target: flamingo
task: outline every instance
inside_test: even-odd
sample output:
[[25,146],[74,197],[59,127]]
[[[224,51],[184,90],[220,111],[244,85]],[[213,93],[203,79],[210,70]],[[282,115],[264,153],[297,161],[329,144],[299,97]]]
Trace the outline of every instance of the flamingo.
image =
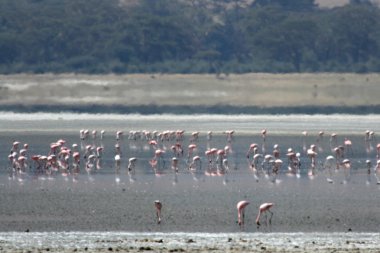
[[377,180],[377,184],[380,184],[380,160],[377,160],[377,163],[374,169],[374,174]]
[[246,200],[242,200],[237,203],[238,217],[238,224],[242,229],[244,225],[244,211],[246,207],[250,204],[250,202]]
[[303,131],[302,134],[303,149],[303,152],[306,153],[307,149],[306,138],[307,140],[308,133],[307,131]]
[[318,150],[319,152],[323,152],[323,149],[320,143],[321,143],[322,140],[323,142],[324,132],[322,131],[321,130],[318,134],[318,136],[316,140],[317,146],[318,146]]
[[100,135],[100,139],[103,140],[105,135],[105,130],[101,130]]
[[227,142],[229,142],[229,143],[233,141],[233,134],[236,132],[233,130],[227,130],[223,132],[225,133],[227,138]]
[[[252,157],[253,156],[258,153],[258,144],[256,143],[252,143],[252,145],[251,143],[247,152],[246,156],[249,162],[250,156],[252,153]],[[249,164],[252,164],[250,161]]]
[[135,168],[137,160],[137,158],[135,157],[131,157],[129,160],[129,162],[127,168],[127,172],[130,178],[130,181],[133,182],[135,181],[134,177],[135,173]]
[[117,131],[116,134],[116,140],[118,141],[122,139],[123,133],[122,131]]
[[[257,174],[260,168],[259,167],[259,160],[264,156],[261,154],[255,154],[253,157],[252,163],[251,166],[252,170],[254,170]],[[263,168],[260,169],[263,170]]]
[[[96,156],[92,154],[88,157],[86,164],[86,167],[85,167],[88,174],[90,175],[93,170],[95,166],[95,162]],[[117,160],[116,156],[115,159],[116,160]],[[120,161],[120,158],[119,159]]]
[[115,171],[118,176],[120,170],[121,164],[121,156],[118,154],[116,154],[114,158],[115,162]]
[[199,137],[199,133],[197,130],[196,132],[192,132],[190,142],[197,142]]
[[176,173],[178,173],[179,169],[178,168],[178,159],[177,157],[173,157],[172,160],[171,166],[172,170]]
[[97,136],[97,130],[92,130],[91,135],[92,133],[92,139],[95,140]]
[[177,142],[183,141],[184,137],[185,130],[178,130],[176,131],[175,132],[175,138]]
[[96,169],[98,170],[102,169],[103,161],[102,159],[103,155],[103,147],[100,146],[96,148]]
[[16,171],[16,163],[15,158],[11,153],[9,156],[8,154],[9,165],[8,167],[9,179],[13,179],[15,175]]
[[324,169],[327,170],[328,175],[327,180],[329,183],[333,183],[332,176],[332,170],[334,166],[335,162],[335,158],[331,155],[326,157],[324,165]]
[[330,136],[330,141],[329,139],[330,143],[330,146],[331,150],[335,150],[333,149],[338,146],[337,135],[336,133],[332,133]]
[[274,160],[273,156],[269,154],[268,154],[266,155],[265,155],[261,165],[263,170],[266,171],[266,175],[269,175],[270,173],[270,171],[272,163]]
[[369,184],[371,180],[371,160],[366,160],[367,168],[367,184]]
[[189,164],[191,163],[192,155],[193,157],[194,153],[196,153],[197,149],[197,145],[195,144],[190,144],[188,147],[187,162]]
[[283,163],[284,162],[280,159],[276,159],[275,161],[274,159],[272,170],[272,176],[273,174],[272,182],[275,183],[277,178],[278,173],[279,174],[281,167]]
[[[270,210],[274,205],[274,203],[264,203],[260,205],[258,214],[256,219],[256,223],[258,227],[261,225],[260,222],[260,218],[263,213],[269,212],[271,215],[269,219],[269,224],[271,224],[271,220],[273,216],[273,212],[270,211]],[[268,226],[268,220],[266,215],[266,222]]]
[[85,136],[84,135],[84,129],[82,129],[79,131],[80,135],[80,139],[83,140],[84,140]]
[[294,153],[292,148],[288,148],[288,151],[286,155],[288,159],[288,168],[289,172],[295,174],[294,161],[294,160],[296,156],[296,154]]
[[210,149],[205,151],[205,155],[206,155],[208,161],[208,165],[206,170],[205,173],[207,175],[211,175],[216,167],[215,162],[215,155],[217,151],[217,149],[213,148],[215,149]]
[[18,164],[17,170],[19,178],[18,177],[19,181],[23,181],[24,177],[23,175],[26,173],[26,162],[27,158],[23,156],[19,156],[17,160]]
[[156,149],[153,157],[149,162],[156,175],[160,175],[165,168],[165,161],[163,157],[162,157],[165,153],[165,151],[160,149]]
[[207,141],[211,141],[212,140],[212,136],[213,132],[212,131],[208,131],[207,134]]
[[274,158],[279,159],[280,157],[280,151],[278,143],[277,145],[276,143],[273,147],[273,151],[272,153]]
[[193,172],[197,172],[201,170],[202,167],[200,156],[194,156],[192,161],[189,167],[189,170]]
[[350,140],[346,138],[345,137],[344,143],[345,149],[348,155],[349,152],[351,155],[353,155],[352,144],[351,140]]
[[171,169],[172,169],[174,173],[173,176],[174,174],[173,181],[173,185],[176,185],[178,182],[178,175],[177,175],[179,171],[178,164],[179,161],[177,157],[173,157],[171,163]]
[[288,158],[288,165],[289,175],[295,175],[298,177],[300,177],[300,153],[295,153],[291,147],[290,149],[289,147],[288,152],[286,155]]
[[266,146],[267,130],[265,129],[264,128],[261,132],[262,137],[263,141],[262,146],[262,153],[265,154],[266,152]]
[[349,159],[345,159],[342,161],[343,169],[344,167],[344,171],[345,181],[344,179],[343,183],[346,183],[348,180],[349,182],[351,170],[351,163]]
[[73,179],[74,183],[76,181],[78,176],[80,172],[80,153],[78,152],[74,152],[72,155],[73,159],[72,166]]
[[316,145],[312,144],[308,150],[307,149],[307,154],[310,160],[311,164],[310,163],[311,168],[309,172],[309,176],[313,176],[315,175],[316,163],[317,152],[316,151]]
[[183,150],[182,145],[180,143],[176,143],[176,144],[171,146],[171,149],[175,157],[179,157],[183,156],[184,151]]
[[161,222],[161,214],[162,204],[159,200],[155,200],[154,203],[156,210],[157,224],[160,224]]

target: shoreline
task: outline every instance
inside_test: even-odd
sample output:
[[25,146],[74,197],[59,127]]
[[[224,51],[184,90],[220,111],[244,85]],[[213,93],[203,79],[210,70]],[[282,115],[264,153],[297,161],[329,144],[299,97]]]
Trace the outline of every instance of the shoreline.
[[110,252],[114,251],[141,252],[214,252],[218,253],[225,252],[243,252],[247,251],[274,252],[304,252],[308,251],[329,252],[377,252],[380,250],[379,243],[379,234],[373,233],[329,233],[325,234],[319,233],[148,233],[135,233],[115,231],[113,232],[94,232],[86,233],[78,232],[48,233],[0,233],[0,237],[2,241],[0,247],[3,252],[24,252],[25,249],[29,252],[39,252],[43,251],[56,252]]
[[144,115],[167,114],[185,115],[188,114],[205,114],[228,115],[244,114],[255,115],[274,115],[281,114],[314,115],[323,114],[327,115],[338,114],[366,115],[371,114],[379,114],[380,110],[380,105],[341,106],[316,106],[312,105],[306,106],[275,106],[271,107],[226,105],[225,104],[205,106],[201,105],[194,106],[188,105],[158,105],[154,104],[146,105],[129,105],[115,104],[111,105],[99,104],[74,104],[70,105],[58,104],[12,104],[0,105],[0,111],[20,113],[60,113],[58,112],[73,113],[106,114],[106,113],[119,114],[139,114]]

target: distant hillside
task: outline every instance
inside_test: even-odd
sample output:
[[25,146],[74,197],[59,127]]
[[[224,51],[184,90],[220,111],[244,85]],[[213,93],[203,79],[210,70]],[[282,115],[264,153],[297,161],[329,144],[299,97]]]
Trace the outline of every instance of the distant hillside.
[[[272,73],[317,72],[356,72],[361,73],[380,72],[380,9],[361,0],[352,1],[342,7],[317,9],[314,0],[125,0],[35,0],[1,0],[0,5],[0,73],[87,73],[91,74],[110,73],[213,73],[217,74],[261,72]],[[338,5],[344,2],[334,1]],[[333,2],[329,1],[329,8]]]

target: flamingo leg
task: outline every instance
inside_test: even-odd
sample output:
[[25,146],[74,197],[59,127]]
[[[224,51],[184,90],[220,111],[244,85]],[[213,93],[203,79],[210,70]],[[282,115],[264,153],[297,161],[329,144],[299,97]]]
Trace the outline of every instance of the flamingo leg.
[[273,215],[273,211],[272,213],[269,209],[268,211],[270,214],[269,223],[271,226],[271,222]]

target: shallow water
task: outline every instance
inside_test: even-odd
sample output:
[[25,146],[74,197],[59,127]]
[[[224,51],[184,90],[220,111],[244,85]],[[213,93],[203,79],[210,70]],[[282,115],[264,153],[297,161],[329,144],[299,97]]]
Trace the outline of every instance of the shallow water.
[[[315,250],[328,252],[335,248],[344,251],[366,250],[375,252],[379,250],[380,226],[380,190],[373,173],[373,167],[376,162],[376,139],[368,143],[364,143],[364,132],[368,130],[380,132],[380,115],[355,116],[349,115],[310,116],[306,115],[239,115],[235,116],[211,115],[154,115],[148,116],[130,115],[52,114],[47,113],[21,114],[2,112],[0,116],[0,177],[1,203],[9,203],[0,207],[0,231],[10,231],[0,233],[0,246],[4,251],[48,249],[56,251],[94,249],[105,250],[110,247],[138,251],[149,251],[149,247],[162,251],[179,250],[208,251],[213,248],[216,252],[253,250],[282,251],[296,251]],[[29,155],[37,154],[46,155],[49,151],[49,144],[63,138],[69,146],[76,142],[81,148],[87,145],[104,146],[102,169],[86,174],[83,159],[80,176],[74,181],[71,176],[64,177],[58,173],[50,177],[26,174],[21,181],[8,178],[6,170],[8,164],[7,159],[12,142],[16,140],[29,144]],[[167,151],[164,157],[166,164],[156,175],[149,164],[154,151],[144,140],[127,140],[129,130],[161,131],[182,129],[186,130],[183,145],[185,154],[180,160],[178,173],[174,173],[170,168],[172,140],[159,146]],[[212,147],[221,149],[228,145],[232,152],[228,158],[230,169],[227,175],[213,177],[190,173],[186,157],[192,131],[200,131],[200,137],[196,144],[204,169],[208,163],[203,152]],[[284,163],[278,176],[274,181],[262,174],[257,176],[249,167],[245,156],[250,143],[258,143],[262,152],[262,138],[260,133],[265,127],[268,132],[265,153],[271,153],[274,144],[279,144]],[[345,137],[353,142],[353,151],[348,155],[351,162],[351,175],[347,181],[341,169],[332,174],[333,184],[327,183],[327,173],[322,168],[325,157],[331,154],[329,139],[331,133],[338,133],[338,144],[342,144]],[[267,201],[275,202],[275,214],[271,227],[258,230],[254,224],[254,219],[258,205]],[[316,142],[318,131],[325,131],[324,138],[318,142],[317,175],[308,177],[310,162],[304,151],[304,147]],[[301,176],[287,175],[286,150],[290,147],[301,154]],[[242,234],[236,223],[236,202],[242,199],[247,199],[252,202],[246,211],[246,226]],[[125,137],[119,142],[122,150],[122,160],[120,172],[116,174],[114,157],[115,133],[118,129],[124,131]],[[163,224],[158,227],[154,222],[153,211],[149,203],[155,199],[162,200],[165,208]],[[107,130],[104,139],[80,141],[79,129]],[[126,171],[129,157],[137,157],[136,174],[132,181]],[[233,142],[228,142],[222,131],[235,129]],[[372,160],[371,175],[367,175],[366,159]],[[57,215],[49,216],[52,212],[62,213],[67,220],[59,220]],[[206,131],[214,131],[213,139],[207,142]],[[121,200],[132,204],[121,213],[123,206]],[[29,230],[42,232],[21,233],[12,231]],[[96,216],[84,216],[88,212],[96,212]],[[301,132],[307,130],[308,134],[305,139]],[[47,202],[50,208],[40,209]],[[119,216],[129,217],[121,222]],[[87,206],[83,204],[86,200],[91,202]],[[83,232],[66,232],[62,231],[87,231]]]

